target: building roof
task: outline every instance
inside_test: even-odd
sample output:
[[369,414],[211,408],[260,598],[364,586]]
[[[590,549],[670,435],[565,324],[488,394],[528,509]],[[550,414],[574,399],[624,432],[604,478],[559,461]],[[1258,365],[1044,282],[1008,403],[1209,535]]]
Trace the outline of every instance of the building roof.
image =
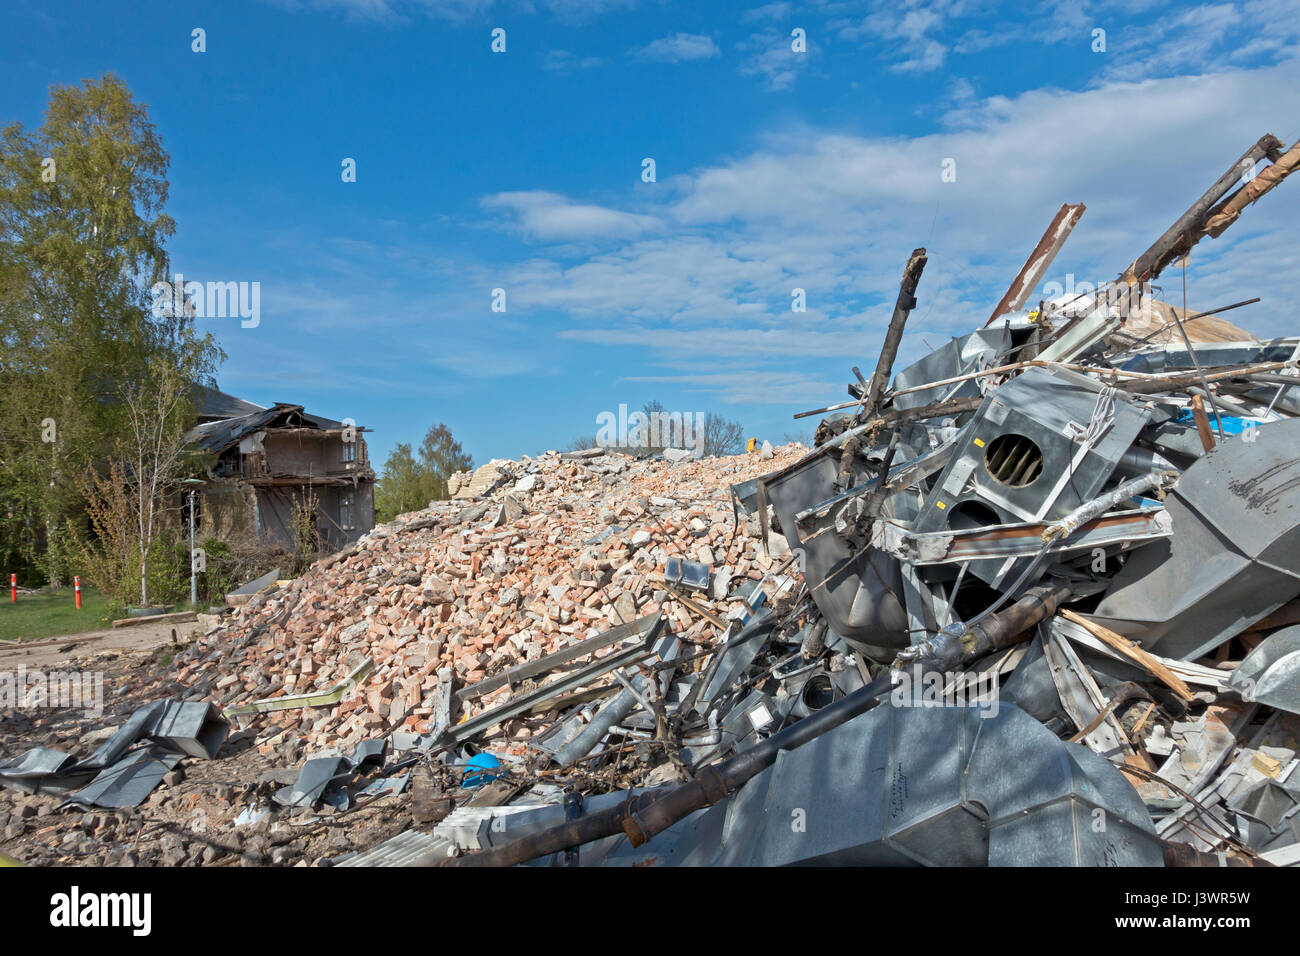
[[204,451],[219,454],[236,443],[244,436],[269,427],[321,427],[303,417],[303,406],[278,404],[271,407],[235,417],[201,423],[187,433],[186,438]]
[[193,387],[192,396],[198,419],[201,423],[233,418],[263,411],[263,407],[216,389],[201,385],[197,385]]
[[[300,404],[277,403],[269,408],[261,408],[254,405],[255,410],[245,414],[213,421],[202,421],[188,432],[186,438],[203,451],[219,454],[235,444],[245,436],[267,428],[303,428],[325,430],[338,430],[346,427],[342,422],[306,413]],[[366,432],[364,427],[356,426],[356,432]]]

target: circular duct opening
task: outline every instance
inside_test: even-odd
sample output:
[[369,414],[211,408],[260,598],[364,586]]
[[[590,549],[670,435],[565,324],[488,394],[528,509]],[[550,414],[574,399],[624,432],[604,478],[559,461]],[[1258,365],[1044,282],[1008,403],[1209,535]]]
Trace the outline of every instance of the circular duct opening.
[[985,452],[984,463],[989,474],[998,482],[1015,487],[1022,487],[1031,484],[1042,473],[1043,457],[1041,449],[1031,438],[1014,433],[1009,433],[998,436],[990,442]]
[[968,575],[959,588],[952,602],[952,609],[959,620],[967,620],[985,611],[1002,596],[1000,592]]
[[824,675],[816,675],[808,680],[804,685],[802,692],[802,700],[810,710],[820,710],[834,701],[835,697],[835,689],[830,679]]
[[969,499],[949,508],[948,527],[954,531],[966,531],[1001,524],[1002,520],[1000,515],[991,507],[975,499]]

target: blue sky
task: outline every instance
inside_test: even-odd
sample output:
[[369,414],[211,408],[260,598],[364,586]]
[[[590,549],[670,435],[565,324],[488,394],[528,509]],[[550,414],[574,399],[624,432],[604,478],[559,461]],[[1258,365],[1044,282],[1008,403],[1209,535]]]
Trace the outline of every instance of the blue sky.
[[[650,0],[282,0],[278,2],[7,3],[0,43],[0,120],[38,124],[50,86],[115,71],[147,105],[170,153],[174,267],[191,280],[260,282],[261,324],[205,318],[229,356],[218,377],[221,388],[262,404],[285,401],[372,427],[371,456],[379,467],[396,441],[418,442],[429,424],[444,420],[477,461],[536,453],[595,432],[598,413],[656,398],[672,411],[716,411],[771,440],[812,431],[793,412],[842,400],[852,364],[871,370],[909,250],[923,244],[931,253],[901,357],[909,361],[985,319],[1062,201],[1089,206],[1047,280],[1105,281],[1124,268],[1259,136],[1300,137],[1300,3],[1262,0],[1240,3],[948,2],[673,3]],[[1205,309],[1258,294],[1264,301],[1228,317],[1261,335],[1296,332],[1298,183],[1284,183],[1222,236],[1197,246],[1187,272],[1188,304]],[[1181,303],[1181,273],[1169,271],[1163,297]],[[492,312],[492,288],[506,289],[506,313]],[[792,289],[805,289],[807,312],[791,311]],[[356,159],[357,182],[342,182],[341,162]],[[191,51],[193,28],[206,31],[206,53]],[[494,28],[506,30],[506,52],[491,52]],[[641,181],[644,158],[655,159],[656,182]],[[941,180],[943,160],[956,160],[956,181]],[[805,31],[806,52],[792,51],[793,30]]]

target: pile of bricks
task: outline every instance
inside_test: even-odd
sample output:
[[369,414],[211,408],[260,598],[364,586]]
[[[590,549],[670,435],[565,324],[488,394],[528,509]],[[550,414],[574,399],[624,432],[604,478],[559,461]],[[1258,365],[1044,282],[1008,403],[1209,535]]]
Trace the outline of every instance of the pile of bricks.
[[[741,613],[740,587],[769,571],[785,543],[775,534],[772,555],[762,546],[755,517],[735,523],[728,487],[797,460],[807,449],[789,444],[768,457],[753,454],[679,462],[605,455],[573,460],[554,453],[497,464],[502,479],[483,497],[441,502],[376,528],[348,550],[319,562],[284,588],[260,594],[176,657],[173,678],[189,692],[228,707],[272,697],[320,692],[337,684],[368,658],[375,664],[372,676],[333,706],[288,709],[261,715],[257,733],[265,753],[289,741],[315,747],[342,746],[397,730],[429,732],[433,693],[441,679],[463,686],[602,632],[623,621],[663,611],[677,634],[696,640],[713,638],[714,625],[673,598],[661,581],[668,557],[705,561],[715,568],[711,592],[700,597],[718,616]],[[475,710],[494,705],[509,688],[475,701]],[[512,732],[516,740],[530,733],[525,727]]]

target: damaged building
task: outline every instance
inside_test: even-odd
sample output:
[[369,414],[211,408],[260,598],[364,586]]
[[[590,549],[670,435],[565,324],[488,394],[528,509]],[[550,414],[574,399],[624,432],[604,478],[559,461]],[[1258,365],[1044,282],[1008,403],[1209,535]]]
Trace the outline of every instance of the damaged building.
[[291,550],[296,540],[295,514],[300,515],[327,548],[341,548],[355,541],[374,526],[374,472],[370,465],[363,427],[307,413],[301,405],[279,403],[264,408],[214,389],[203,388],[196,393],[197,424],[186,437],[210,458],[197,516],[201,532],[228,539],[241,537]]

